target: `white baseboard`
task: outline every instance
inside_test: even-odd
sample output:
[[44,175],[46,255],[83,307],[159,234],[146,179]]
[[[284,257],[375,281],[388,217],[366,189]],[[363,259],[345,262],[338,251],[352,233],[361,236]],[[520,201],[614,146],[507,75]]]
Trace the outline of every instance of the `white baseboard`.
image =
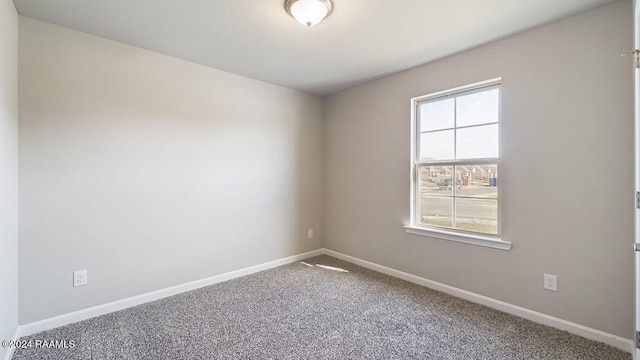
[[198,280],[159,290],[135,296],[88,308],[19,326],[17,335],[21,337],[35,334],[44,331],[99,316],[182,293],[229,280],[276,267],[312,257],[324,254],[324,249],[319,249],[313,251],[291,256],[261,264]]
[[[439,291],[510,314],[596,341],[602,342],[624,351],[631,353],[635,352],[635,345],[633,341],[595,329],[498,300],[440,283],[328,249],[319,249],[230,272],[191,282],[84,309],[35,322],[19,326],[14,337],[15,339],[33,334],[124,309],[207,286],[312,257],[324,254],[388,275]],[[9,360],[14,352],[12,348],[5,356],[5,360]]]
[[323,249],[324,254],[388,275],[413,283],[423,286],[460,298],[476,303],[513,315],[541,324],[562,330],[592,340],[604,343],[626,352],[635,353],[635,343],[630,339],[624,338],[595,329],[532,310],[464,290],[427,279],[341,253],[327,249]]

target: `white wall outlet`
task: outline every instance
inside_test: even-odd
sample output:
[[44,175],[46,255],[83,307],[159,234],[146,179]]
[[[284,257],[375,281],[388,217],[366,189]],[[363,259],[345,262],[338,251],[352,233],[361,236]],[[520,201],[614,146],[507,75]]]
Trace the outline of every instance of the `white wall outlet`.
[[557,277],[556,275],[546,274],[545,272],[544,277],[544,289],[552,291],[557,291]]
[[75,271],[73,274],[73,286],[75,287],[87,285],[88,280],[87,275],[87,270],[81,270],[79,271]]
[[312,239],[313,237],[313,229],[309,229],[308,232],[308,239]]

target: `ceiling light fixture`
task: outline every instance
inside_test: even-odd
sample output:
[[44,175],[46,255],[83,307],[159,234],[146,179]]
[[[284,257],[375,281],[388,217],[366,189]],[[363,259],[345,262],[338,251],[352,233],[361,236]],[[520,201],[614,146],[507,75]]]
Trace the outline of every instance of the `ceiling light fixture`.
[[319,23],[331,13],[333,6],[330,0],[285,0],[285,8],[288,14],[301,24],[308,27],[314,26]]

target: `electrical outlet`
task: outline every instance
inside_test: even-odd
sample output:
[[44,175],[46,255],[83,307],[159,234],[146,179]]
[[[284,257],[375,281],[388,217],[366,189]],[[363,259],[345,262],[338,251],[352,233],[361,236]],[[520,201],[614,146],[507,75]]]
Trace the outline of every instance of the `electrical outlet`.
[[75,287],[87,285],[88,280],[87,275],[87,270],[81,270],[79,271],[75,271],[73,274],[73,286]]
[[308,239],[312,239],[314,235],[313,234],[313,229],[309,229],[308,232]]
[[545,272],[544,277],[544,289],[552,291],[557,291],[557,277],[556,275],[546,274]]

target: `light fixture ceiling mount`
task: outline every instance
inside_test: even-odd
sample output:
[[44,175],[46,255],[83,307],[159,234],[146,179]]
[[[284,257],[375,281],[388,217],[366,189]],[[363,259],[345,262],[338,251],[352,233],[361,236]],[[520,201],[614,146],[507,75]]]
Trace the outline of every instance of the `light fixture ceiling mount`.
[[285,8],[288,14],[292,16],[297,21],[303,25],[309,27],[313,26],[319,23],[330,14],[333,8],[331,0],[285,0]]

